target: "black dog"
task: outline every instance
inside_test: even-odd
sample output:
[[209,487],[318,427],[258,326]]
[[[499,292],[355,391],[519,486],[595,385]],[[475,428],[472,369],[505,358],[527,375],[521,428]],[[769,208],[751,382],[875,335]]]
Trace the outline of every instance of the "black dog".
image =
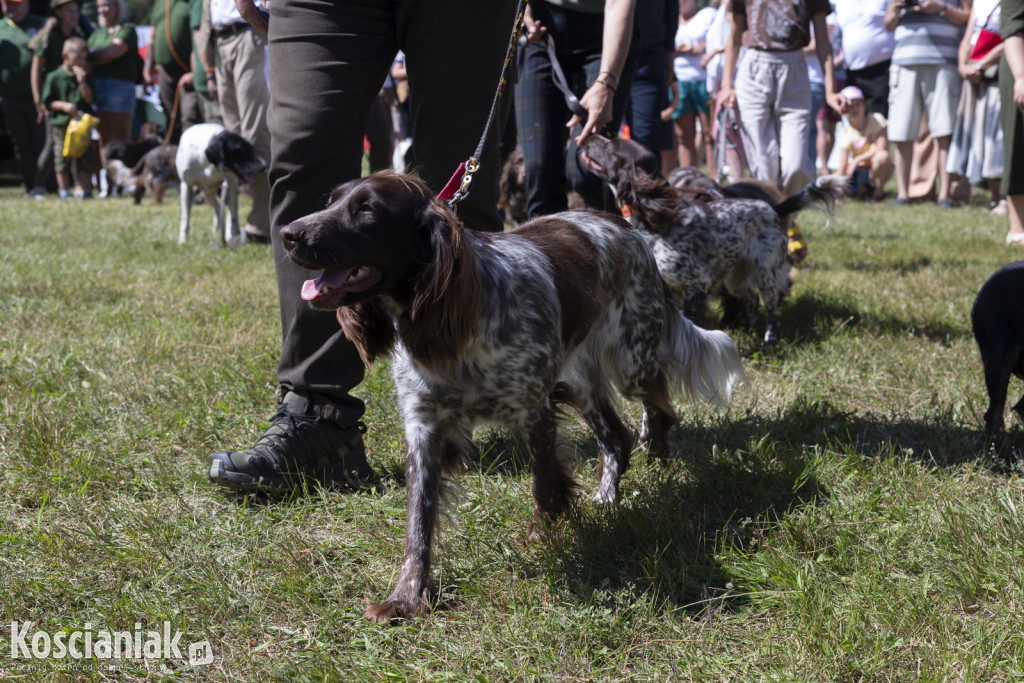
[[[995,272],[980,289],[971,312],[972,329],[981,354],[990,402],[985,415],[986,435],[1001,451],[1005,444],[1004,410],[1011,373],[1024,380],[1024,259],[1004,266]],[[1024,420],[1024,397],[1012,408]]]

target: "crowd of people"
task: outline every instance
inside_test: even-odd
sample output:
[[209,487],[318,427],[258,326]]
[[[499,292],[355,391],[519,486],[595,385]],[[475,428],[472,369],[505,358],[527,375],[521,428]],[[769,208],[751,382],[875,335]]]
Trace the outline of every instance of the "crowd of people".
[[[88,196],[89,161],[62,158],[58,143],[66,117],[83,108],[99,112],[99,147],[129,131],[135,83],[157,84],[173,142],[190,124],[217,119],[253,142],[259,155],[272,159],[271,170],[254,180],[248,237],[273,242],[282,318],[279,411],[253,449],[214,454],[208,475],[215,483],[253,489],[306,476],[329,484],[369,478],[359,423],[365,406],[349,392],[362,380],[362,363],[333,316],[309,309],[298,295],[306,273],[287,258],[277,231],[321,206],[334,187],[361,174],[366,134],[374,169],[387,167],[396,143],[431,188],[440,192],[455,168],[471,154],[492,115],[498,131],[483,143],[472,194],[456,208],[461,221],[478,231],[503,229],[496,205],[501,158],[517,145],[522,149],[528,218],[566,209],[569,189],[591,206],[610,208],[609,192],[580,165],[578,146],[591,134],[619,135],[621,123],[661,160],[661,170],[703,165],[720,181],[748,174],[792,193],[818,174],[835,170],[849,177],[853,197],[901,206],[923,201],[954,209],[976,184],[991,192],[990,212],[1009,215],[1008,244],[1024,244],[1024,186],[1016,139],[1024,139],[1020,106],[1024,106],[1024,11],[1021,0],[802,0],[666,0],[532,0],[525,9],[525,37],[516,54],[517,80],[506,96],[491,101],[517,7],[514,1],[442,0],[437,6],[369,0],[361,5],[274,0],[270,15],[252,0],[157,0],[149,18],[153,36],[143,65],[138,65],[135,32],[121,0],[98,0],[98,27],[81,16],[78,0],[51,0],[48,19],[28,12],[29,0],[1,0],[0,47],[16,57],[0,64],[0,94],[28,194],[44,197],[55,163],[61,192],[69,190],[66,171],[76,164],[81,196]],[[894,175],[896,193],[887,198],[886,186]]]
[[[80,0],[51,0],[41,12],[37,0],[2,0],[0,88],[5,120],[18,160],[20,174],[28,195],[41,199],[54,189],[60,198],[91,199],[94,180],[106,163],[104,151],[111,142],[129,140],[136,136],[146,116],[139,90],[152,89],[158,96],[168,134],[163,142],[175,144],[184,129],[201,122],[219,122],[252,141],[261,156],[270,157],[270,135],[266,120],[270,101],[266,72],[266,38],[241,18],[233,0],[156,0],[148,20],[150,41],[142,58],[139,48],[139,35],[123,0],[97,0],[95,21],[82,14]],[[253,208],[245,228],[251,240],[269,242],[269,180],[264,172],[252,178]],[[83,113],[95,114],[97,140],[80,155],[67,155],[63,147],[68,125]]]

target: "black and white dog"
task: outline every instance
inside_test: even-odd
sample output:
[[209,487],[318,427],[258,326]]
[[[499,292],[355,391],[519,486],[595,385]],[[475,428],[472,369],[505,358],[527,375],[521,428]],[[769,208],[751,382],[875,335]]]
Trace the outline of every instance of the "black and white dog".
[[779,307],[790,287],[787,235],[781,220],[787,215],[808,208],[816,208],[829,213],[843,180],[835,176],[825,176],[776,206],[757,199],[722,199],[706,202],[689,202],[658,173],[655,156],[635,141],[591,136],[583,143],[581,159],[585,167],[609,186],[624,217],[642,231],[657,260],[659,271],[688,316],[698,324],[705,325],[706,299],[724,292],[739,302],[742,323],[751,328],[757,316],[759,294],[767,319],[764,346],[776,345],[780,336]]
[[[1001,267],[986,281],[979,291],[971,312],[972,329],[982,357],[986,385],[990,403],[985,415],[986,435],[1002,451],[1005,440],[1004,411],[1010,376],[1015,375],[1024,380],[1024,259]],[[1024,420],[1024,397],[1012,408]]]
[[[183,245],[188,239],[190,227],[190,213],[195,189],[201,190],[215,214],[213,230],[221,236],[222,244],[226,245],[237,236],[240,242],[245,242],[245,233],[240,228],[238,218],[238,181],[251,183],[251,174],[263,171],[267,168],[267,162],[256,154],[252,144],[241,136],[226,130],[221,124],[205,123],[190,127],[181,136],[175,160],[176,170],[181,183],[181,218],[178,243]],[[230,219],[225,222],[224,211],[227,207]]]

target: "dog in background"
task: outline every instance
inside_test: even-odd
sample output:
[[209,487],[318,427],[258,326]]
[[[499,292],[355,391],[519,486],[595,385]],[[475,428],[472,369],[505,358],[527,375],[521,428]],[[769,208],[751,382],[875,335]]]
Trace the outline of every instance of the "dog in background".
[[536,524],[543,525],[559,516],[575,495],[576,483],[556,450],[559,404],[573,407],[590,426],[601,448],[596,504],[613,503],[632,451],[632,436],[619,415],[615,390],[643,404],[641,440],[657,458],[668,455],[667,431],[677,420],[669,389],[712,400],[726,400],[743,373],[739,354],[727,334],[700,329],[680,315],[658,272],[656,262],[641,234],[620,218],[591,211],[565,212],[533,220],[514,230],[496,234],[464,230],[452,210],[434,199],[425,184],[408,176],[380,173],[339,186],[331,195],[328,207],[280,230],[289,257],[299,266],[323,272],[303,285],[301,294],[315,309],[336,310],[341,326],[367,364],[389,355],[407,437],[408,516],[405,552],[396,588],[385,602],[367,605],[365,617],[382,622],[425,614],[433,535],[444,472],[474,452],[470,439],[475,422],[487,421],[525,432],[531,455]]
[[707,297],[725,292],[738,301],[738,308],[730,312],[729,323],[738,322],[749,328],[756,323],[759,294],[767,319],[763,343],[767,348],[777,343],[780,335],[779,307],[790,287],[787,236],[780,218],[810,207],[830,212],[842,181],[832,176],[825,176],[776,206],[757,199],[722,199],[706,202],[688,202],[657,172],[657,158],[636,141],[591,136],[583,144],[581,158],[586,168],[609,185],[624,217],[643,232],[655,255],[660,272],[688,316],[703,325],[707,318]]
[[140,161],[145,154],[161,144],[162,140],[157,124],[148,122],[143,124],[142,135],[136,140],[127,139],[115,140],[106,144],[102,151],[103,159],[107,177],[108,196],[117,196],[123,193],[124,189],[132,184],[133,176],[131,171]]
[[[227,245],[236,239],[243,244],[247,235],[240,228],[238,218],[238,182],[252,183],[251,174],[265,170],[268,163],[256,154],[252,144],[241,136],[226,130],[221,124],[205,123],[188,127],[181,136],[174,163],[180,180],[181,214],[178,244],[183,244],[187,241],[190,229],[190,217],[194,190],[200,190],[214,212],[213,230],[220,236],[223,245]],[[229,213],[229,219],[225,220],[225,208]]]
[[[720,185],[697,169],[690,167],[679,167],[670,172],[667,178],[669,184],[675,188],[689,201],[710,201],[723,198],[746,199],[759,199],[768,203],[774,207],[782,204],[786,197],[774,182],[763,180],[751,179],[740,181],[726,185]],[[780,217],[789,238],[789,255],[791,263],[795,264],[805,260],[807,253],[807,247],[801,232],[795,221],[795,213]]]
[[148,189],[156,204],[162,203],[163,195],[170,185],[179,181],[176,165],[177,145],[162,145],[148,151],[131,171],[134,185],[133,194],[134,205],[140,204],[142,198]]
[[[1011,263],[998,269],[983,285],[979,291],[971,311],[972,330],[981,354],[989,403],[985,416],[986,437],[1000,450],[1005,449],[1005,434],[1004,411],[1011,374],[1024,380],[1024,260]],[[1024,397],[1012,409],[1024,420]],[[1005,456],[1010,459],[1011,455],[1008,451]]]
[[504,212],[505,222],[514,227],[526,222],[527,218],[525,177],[525,166],[523,152],[517,148],[509,156],[502,169],[499,182],[499,190],[498,209]]

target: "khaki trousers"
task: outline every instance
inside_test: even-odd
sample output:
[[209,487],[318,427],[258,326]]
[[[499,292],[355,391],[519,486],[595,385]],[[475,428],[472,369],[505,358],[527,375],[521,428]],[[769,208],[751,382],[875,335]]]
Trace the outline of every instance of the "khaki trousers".
[[806,151],[810,128],[808,113],[811,107],[811,89],[805,60],[802,51],[776,52],[748,49],[739,66],[735,81],[736,102],[739,109],[742,135],[749,168],[754,178],[774,182],[787,190],[802,188],[809,180]]
[[[232,35],[214,38],[216,76],[223,123],[228,130],[237,133],[253,143],[256,153],[269,163],[271,158],[271,137],[267,122],[267,116],[270,105],[270,94],[266,78],[266,37],[250,28]],[[252,191],[253,207],[246,221],[260,235],[270,237],[270,187],[267,172],[253,175]]]

